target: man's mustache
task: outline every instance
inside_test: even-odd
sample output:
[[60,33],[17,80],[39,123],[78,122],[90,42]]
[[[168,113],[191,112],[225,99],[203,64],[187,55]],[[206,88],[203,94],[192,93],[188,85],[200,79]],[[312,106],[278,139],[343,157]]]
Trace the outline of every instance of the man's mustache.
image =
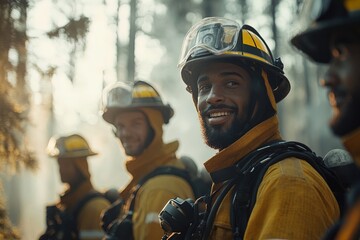
[[220,104],[216,105],[210,105],[204,109],[204,110],[200,112],[203,117],[208,115],[208,112],[214,110],[225,109],[229,109],[236,112],[238,109],[237,107],[225,105],[226,104]]

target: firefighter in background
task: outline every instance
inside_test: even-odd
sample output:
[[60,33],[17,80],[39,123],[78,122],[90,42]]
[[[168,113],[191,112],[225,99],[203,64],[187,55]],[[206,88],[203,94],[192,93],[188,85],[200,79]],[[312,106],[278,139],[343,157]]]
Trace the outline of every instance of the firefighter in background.
[[[283,71],[283,65],[279,59],[274,59],[270,50],[266,43],[257,31],[249,25],[241,25],[231,19],[211,17],[200,21],[189,30],[184,39],[179,66],[182,78],[192,96],[201,125],[204,139],[207,145],[220,151],[203,164],[210,174],[213,182],[208,215],[202,239],[222,240],[227,239],[319,239],[323,233],[339,216],[339,208],[336,200],[323,177],[306,161],[290,155],[271,165],[260,180],[260,184],[255,194],[256,200],[251,211],[245,212],[249,202],[247,184],[253,182],[241,178],[243,174],[251,172],[265,160],[254,166],[259,152],[266,152],[269,157],[287,152],[288,148],[275,148],[286,143],[282,140],[279,130],[276,104],[286,97],[290,90],[290,84]],[[248,222],[240,222],[246,217],[248,213]],[[193,228],[186,230],[187,237]],[[231,185],[236,179],[239,185]],[[200,222],[198,229],[203,230]],[[198,235],[197,229],[192,235]]]
[[[334,134],[341,138],[344,146],[352,156],[358,168],[360,165],[360,0],[313,0],[305,3],[302,17],[310,22],[306,29],[295,36],[291,41],[292,44],[311,58],[315,62],[324,64],[328,64],[328,68],[322,80],[321,84],[329,90],[328,95],[330,104],[333,110],[333,114],[329,124]],[[355,183],[348,197],[349,205],[348,213],[328,234],[325,239],[360,239],[360,183]],[[310,17],[308,13],[312,13]]]
[[185,198],[194,198],[193,188],[185,178],[171,172],[159,175],[155,173],[160,169],[185,170],[185,165],[175,156],[179,146],[178,140],[167,143],[163,143],[163,125],[168,123],[174,113],[170,105],[164,104],[158,92],[149,83],[142,81],[135,81],[133,86],[121,83],[116,83],[104,90],[103,99],[103,119],[113,125],[115,135],[120,141],[123,150],[127,158],[125,162],[126,168],[131,176],[131,180],[119,194],[124,203],[120,210],[119,217],[112,222],[106,217],[114,214],[109,211],[104,212],[104,229],[107,233],[107,239],[133,239],[138,240],[161,239],[163,232],[158,220],[158,214],[168,199],[178,196]]
[[85,139],[81,136],[77,134],[72,135],[58,138],[51,138],[48,145],[48,155],[54,158],[57,158],[61,180],[64,183],[68,185],[67,189],[60,197],[60,201],[54,205],[48,206],[46,210],[46,221],[47,227],[46,231],[40,238],[40,240],[95,240],[100,239],[104,236],[100,224],[100,215],[103,210],[111,205],[109,201],[99,192],[95,190],[91,182],[91,177],[88,166],[87,157],[98,154],[93,152]]

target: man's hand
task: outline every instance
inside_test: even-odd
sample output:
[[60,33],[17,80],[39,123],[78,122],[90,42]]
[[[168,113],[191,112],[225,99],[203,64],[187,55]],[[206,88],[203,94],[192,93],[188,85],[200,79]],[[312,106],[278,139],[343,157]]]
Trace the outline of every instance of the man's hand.
[[104,231],[107,232],[108,230],[109,225],[116,219],[119,217],[120,213],[120,211],[124,203],[125,202],[121,199],[120,199],[116,201],[110,206],[102,212],[101,217],[101,226]]

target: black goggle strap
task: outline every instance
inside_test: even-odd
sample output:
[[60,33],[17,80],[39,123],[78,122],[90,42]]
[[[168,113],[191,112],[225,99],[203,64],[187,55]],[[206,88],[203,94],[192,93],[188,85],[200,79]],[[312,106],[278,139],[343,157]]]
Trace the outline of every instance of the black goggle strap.
[[251,205],[251,192],[254,181],[256,179],[256,175],[252,172],[246,178],[246,182],[244,181],[246,176],[242,175],[238,179],[233,190],[232,194],[232,198],[230,213],[230,222],[232,227],[233,235],[233,240],[243,240],[244,236],[247,225],[247,221],[242,221],[242,217],[243,218],[248,220],[251,212],[250,203]]
[[227,181],[216,191],[212,194],[211,193],[211,198],[213,198],[216,192],[220,191],[220,192],[214,203],[211,207],[206,223],[205,230],[202,238],[200,239],[205,240],[207,240],[209,237],[210,233],[212,229],[213,223],[218,210],[221,203],[225,197],[226,195],[234,185],[237,179],[236,178]]
[[[248,163],[243,166],[237,182],[236,183],[232,196],[232,202],[230,216],[230,220],[235,240],[243,239],[250,215],[256,201],[257,192],[252,192],[256,189],[258,189],[263,179],[258,176],[264,176],[268,168],[272,165],[288,157],[295,157],[301,159],[312,159],[308,155],[315,154],[306,145],[296,142],[275,141],[260,148],[253,153]],[[313,167],[317,166],[310,163]]]

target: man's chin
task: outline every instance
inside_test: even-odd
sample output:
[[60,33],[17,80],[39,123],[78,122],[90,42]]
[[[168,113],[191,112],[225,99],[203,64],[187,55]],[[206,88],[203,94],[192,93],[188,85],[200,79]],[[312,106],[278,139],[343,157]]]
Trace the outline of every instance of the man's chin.
[[346,101],[346,103],[343,103],[341,107],[337,108],[333,108],[333,114],[329,124],[332,131],[335,135],[341,137],[346,135],[350,133],[356,129],[360,126],[360,111],[357,110],[360,108],[360,99],[357,97],[353,97],[352,96],[351,101]]
[[349,116],[348,117],[334,116],[332,116],[334,117],[330,120],[329,125],[332,131],[336,136],[341,137],[346,135],[350,133],[359,127],[359,125],[355,120],[355,119]]
[[237,140],[239,138],[230,130],[226,130],[222,128],[212,128],[208,126],[203,132],[203,136],[207,145],[212,148],[220,150],[225,148],[227,147]]
[[134,157],[139,155],[139,151],[135,151],[137,150],[126,148],[128,149],[124,149],[125,154],[128,156]]

